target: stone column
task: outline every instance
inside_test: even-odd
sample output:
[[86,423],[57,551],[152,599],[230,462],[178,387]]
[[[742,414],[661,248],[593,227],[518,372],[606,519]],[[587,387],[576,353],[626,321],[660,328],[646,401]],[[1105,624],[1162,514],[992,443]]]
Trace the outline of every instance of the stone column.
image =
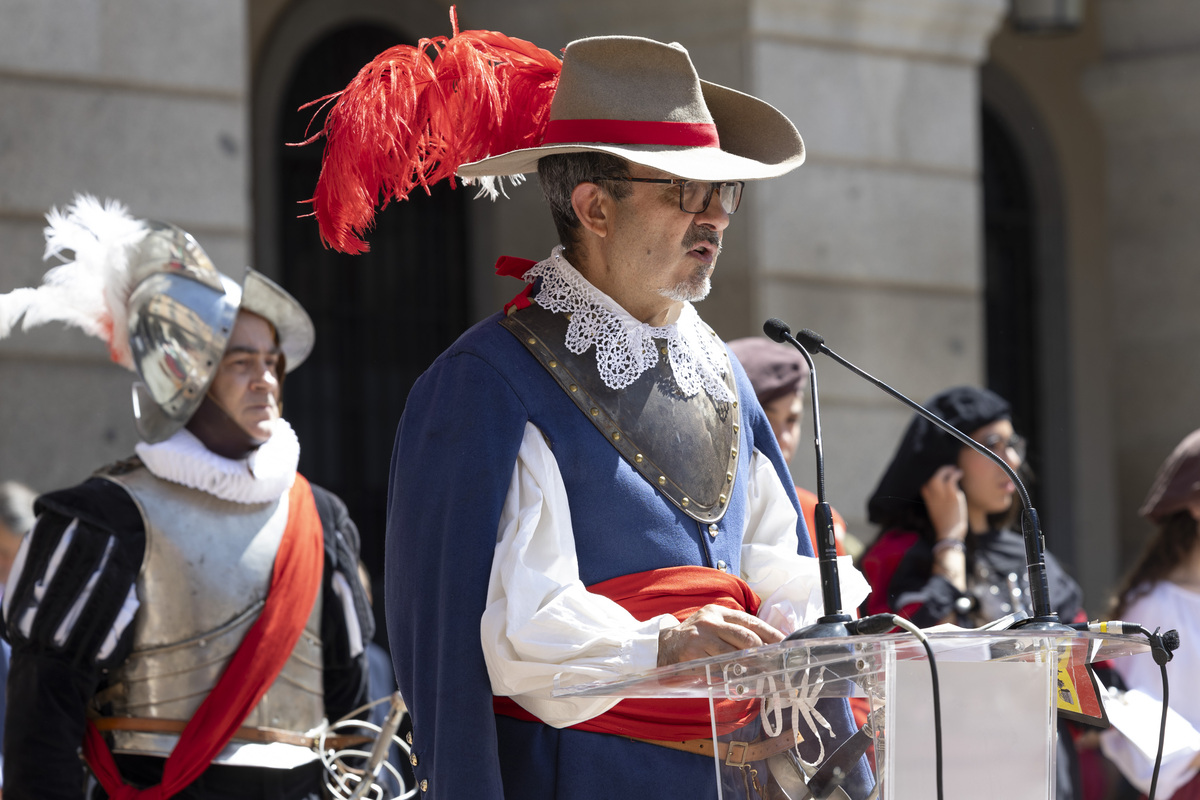
[[[236,276],[248,262],[248,186],[245,3],[214,0],[66,0],[50,4],[31,0],[0,0],[0,235],[0,292],[37,283],[49,265],[41,263],[43,215],[52,205],[63,206],[78,192],[121,199],[135,215],[171,220],[194,234],[219,266]],[[53,324],[25,335],[18,331],[0,343],[0,475],[46,490],[79,480],[105,461],[131,453],[134,435],[128,388],[133,375],[109,363],[102,343]]]
[[1115,313],[1111,327],[1114,343],[1110,382],[1115,397],[1117,465],[1122,551],[1121,563],[1128,564],[1145,542],[1151,528],[1136,516],[1158,466],[1184,435],[1200,426],[1200,316],[1197,312],[1200,280],[1200,126],[1200,5],[1184,0],[1134,3],[1106,0],[1101,3],[1104,59],[1089,77],[1089,90],[1106,134],[1107,231]]
[[[982,221],[978,132],[978,68],[1007,5],[1001,0],[923,0],[899,3],[888,0],[762,0],[752,4],[751,49],[753,91],[776,102],[796,123],[806,141],[807,163],[789,177],[755,186],[751,219],[755,228],[754,325],[773,315],[823,334],[831,348],[920,401],[944,387],[982,381]],[[875,536],[865,521],[865,502],[895,449],[911,412],[826,358],[818,359],[829,497],[861,539]],[[799,484],[814,486],[813,456],[806,440],[792,464]]]

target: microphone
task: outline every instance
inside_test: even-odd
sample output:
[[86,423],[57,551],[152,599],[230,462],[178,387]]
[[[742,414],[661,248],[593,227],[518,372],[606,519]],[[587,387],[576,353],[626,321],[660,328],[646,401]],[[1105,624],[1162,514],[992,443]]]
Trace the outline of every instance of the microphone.
[[771,319],[764,326],[764,330],[770,338],[778,342],[784,341],[785,337],[797,348],[809,366],[816,466],[818,502],[814,510],[814,525],[816,529],[817,553],[821,581],[824,615],[814,624],[798,630],[788,636],[787,640],[854,635],[860,632],[851,617],[841,609],[841,595],[837,559],[835,534],[832,519],[832,509],[826,498],[824,464],[816,368],[809,352],[790,337],[788,326],[779,320]]
[[1065,628],[1050,605],[1045,559],[1045,545],[1039,517],[1023,482],[1008,462],[886,383],[876,378],[842,357],[828,347],[823,337],[808,329],[803,329],[793,337],[789,327],[780,320],[772,318],[765,323],[763,329],[767,336],[778,342],[788,341],[803,352],[823,353],[856,374],[908,406],[937,427],[998,465],[1015,485],[1022,503],[1021,526],[1024,540],[1033,614],[1030,618],[1014,623],[1013,628],[1027,628],[1037,630],[1061,630]]

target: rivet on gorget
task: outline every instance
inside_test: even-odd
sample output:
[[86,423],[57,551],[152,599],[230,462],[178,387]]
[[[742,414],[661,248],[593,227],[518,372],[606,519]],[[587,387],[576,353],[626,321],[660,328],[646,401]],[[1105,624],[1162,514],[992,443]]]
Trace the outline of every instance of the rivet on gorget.
[[530,344],[536,344],[537,342],[536,338],[531,337],[526,340]]
[[598,416],[599,412],[600,411],[596,408],[594,407],[590,409],[590,411],[591,415],[596,416]]
[[571,313],[567,313],[566,312],[565,317],[569,323],[572,319],[572,315]]
[[658,479],[658,484],[661,486],[665,486],[667,481],[666,477],[661,475]]
[[577,385],[573,384],[572,383],[569,387],[569,388],[571,392],[576,392],[579,390],[578,389]]
[[733,407],[736,408],[738,407],[738,402],[739,401],[735,400],[733,402]]
[[548,364],[550,368],[557,368],[558,365],[556,361],[552,360],[548,362]]
[[620,440],[621,436],[620,432],[618,431],[613,431],[612,436],[613,440]]
[[736,435],[739,431],[740,427],[739,423],[734,422],[733,427],[733,431]]
[[667,355],[668,351],[666,347],[662,347],[661,349],[660,347],[660,353],[663,355]]
[[727,482],[732,482],[734,476],[732,472],[727,472],[726,478]]
[[718,525],[714,523],[709,525],[708,530],[709,535],[714,538],[718,535],[719,531]]
[[723,506],[727,503],[727,499],[726,495],[722,494],[721,494],[718,501],[719,505]]
[[634,459],[636,463],[640,464],[643,462],[644,458],[642,454],[638,453],[639,454],[636,454]]
[[731,448],[731,458],[736,458],[738,453],[738,452],[737,448]]
[[681,503],[682,507],[686,508],[690,505],[690,501],[688,497],[686,497],[686,496],[682,498]]

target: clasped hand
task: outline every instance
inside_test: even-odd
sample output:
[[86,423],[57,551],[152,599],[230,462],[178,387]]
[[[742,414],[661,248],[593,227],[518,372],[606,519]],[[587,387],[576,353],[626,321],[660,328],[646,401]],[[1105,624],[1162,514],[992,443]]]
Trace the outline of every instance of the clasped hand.
[[705,605],[677,626],[659,631],[658,667],[690,660],[723,654],[782,641],[784,636],[779,630],[750,614],[718,605]]

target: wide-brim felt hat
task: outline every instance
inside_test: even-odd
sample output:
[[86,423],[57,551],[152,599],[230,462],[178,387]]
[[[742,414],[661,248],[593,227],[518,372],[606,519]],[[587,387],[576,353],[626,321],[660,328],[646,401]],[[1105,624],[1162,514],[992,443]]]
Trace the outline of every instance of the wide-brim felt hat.
[[709,181],[754,180],[780,176],[803,164],[805,153],[802,138],[790,120],[772,105],[745,93],[700,79],[687,51],[681,45],[628,36],[604,36],[578,40],[567,45],[545,135],[540,146],[515,150],[460,165],[457,174],[468,179],[535,172],[539,158],[553,154],[602,152],[682,178]]

